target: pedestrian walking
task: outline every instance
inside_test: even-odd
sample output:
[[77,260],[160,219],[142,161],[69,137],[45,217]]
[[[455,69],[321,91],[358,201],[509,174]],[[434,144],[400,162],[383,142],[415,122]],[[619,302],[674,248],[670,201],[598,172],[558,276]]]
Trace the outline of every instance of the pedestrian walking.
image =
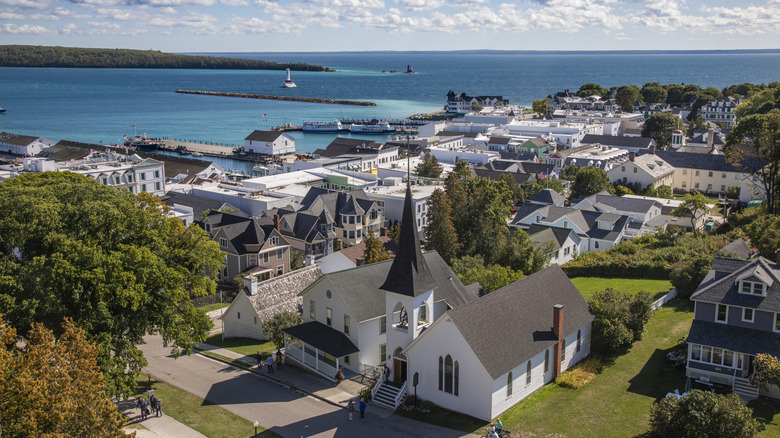
[[352,399],[350,397],[350,399],[348,403],[349,419],[350,421],[353,419],[353,415],[355,410],[354,404]]
[[268,370],[269,373],[273,373],[273,366],[274,360],[272,355],[269,355],[267,359],[266,358],[266,362]]
[[262,356],[260,352],[258,350],[255,357],[257,362],[258,367],[261,367],[263,362]]
[[283,354],[282,355],[281,349],[278,349],[276,353],[275,362],[277,368],[278,370],[281,366],[282,362],[282,358]]
[[384,379],[385,384],[388,380],[390,372],[389,368],[385,363],[383,374],[384,378]]
[[148,412],[148,406],[146,401],[142,396],[137,402],[137,407],[141,409],[141,419],[144,420],[147,418]]
[[361,398],[359,405],[360,414],[360,418],[364,418],[365,411],[367,406],[366,402],[362,399]]
[[156,416],[162,416],[161,406],[161,402],[159,398],[156,398],[155,401],[154,409],[156,413]]

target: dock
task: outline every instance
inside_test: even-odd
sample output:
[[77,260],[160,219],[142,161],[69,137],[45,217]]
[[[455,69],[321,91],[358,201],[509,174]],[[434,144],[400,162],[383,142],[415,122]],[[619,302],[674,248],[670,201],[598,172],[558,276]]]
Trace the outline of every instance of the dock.
[[275,100],[290,101],[312,103],[317,103],[343,105],[370,106],[377,106],[377,104],[373,102],[363,101],[341,100],[328,99],[310,98],[286,96],[261,95],[237,93],[217,92],[212,91],[190,90],[176,90],[176,93],[227,97],[248,98],[256,99]]

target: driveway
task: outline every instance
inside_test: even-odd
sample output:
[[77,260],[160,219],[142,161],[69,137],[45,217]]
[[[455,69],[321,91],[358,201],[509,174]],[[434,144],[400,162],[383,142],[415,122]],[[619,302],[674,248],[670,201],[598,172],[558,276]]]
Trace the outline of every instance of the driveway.
[[264,427],[286,437],[342,437],[369,436],[373,438],[392,437],[452,437],[469,436],[464,433],[420,422],[393,414],[385,419],[371,412],[371,405],[366,412],[366,418],[360,419],[357,412],[355,420],[349,421],[347,410],[313,397],[300,394],[252,373],[199,355],[174,358],[162,344],[160,336],[147,336],[145,345],[140,346],[150,364],[144,372],[149,371],[158,378],[202,398],[219,405],[225,409],[250,421],[257,421]]

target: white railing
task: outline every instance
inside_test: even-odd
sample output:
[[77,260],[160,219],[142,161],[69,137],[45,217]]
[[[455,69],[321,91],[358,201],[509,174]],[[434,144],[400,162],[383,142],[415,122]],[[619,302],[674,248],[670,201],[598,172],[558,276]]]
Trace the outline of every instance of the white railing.
[[394,406],[397,410],[400,404],[400,399],[404,396],[407,384],[407,382],[405,381],[399,391],[394,400]]
[[677,291],[676,289],[672,289],[672,290],[659,299],[652,303],[651,307],[653,311],[657,310],[672,299],[676,297],[677,295]]
[[381,378],[377,380],[377,381],[374,385],[371,390],[371,400],[374,400],[377,393],[383,382]]

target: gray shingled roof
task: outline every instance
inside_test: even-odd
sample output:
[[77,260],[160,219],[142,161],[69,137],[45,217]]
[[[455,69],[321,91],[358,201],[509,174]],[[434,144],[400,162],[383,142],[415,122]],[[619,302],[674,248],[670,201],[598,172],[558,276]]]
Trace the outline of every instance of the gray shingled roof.
[[223,201],[219,201],[200,197],[193,195],[170,191],[160,198],[164,203],[172,207],[174,204],[178,204],[190,207],[193,209],[194,220],[199,221],[204,211],[217,210],[224,206],[227,202]]
[[603,210],[615,211],[615,210],[638,213],[647,213],[657,202],[657,201],[638,198],[613,196],[613,195],[598,193],[586,198],[593,206],[598,206]]
[[[605,213],[568,207],[561,207],[549,205],[540,205],[524,203],[518,210],[511,224],[519,226],[521,220],[537,212],[542,216],[545,222],[553,222],[564,216],[584,232],[588,237],[603,240],[613,241],[617,239],[629,218],[628,216]],[[614,224],[612,228],[608,230],[598,228],[598,221],[608,221]]]
[[318,265],[313,265],[257,283],[257,295],[248,295],[248,299],[262,322],[268,321],[276,314],[284,312],[301,313],[302,299],[299,294],[324,274]]
[[[333,273],[325,274],[325,279],[331,283],[338,292],[353,316],[360,322],[379,317],[386,314],[386,292],[380,288],[386,279],[393,260],[371,264]],[[423,254],[428,267],[439,286],[434,290],[434,301],[444,300],[452,307],[458,307],[477,298],[474,289],[466,288],[436,251],[430,251]]]
[[[704,154],[685,152],[661,151],[656,151],[656,155],[660,157],[675,168],[683,168],[718,171],[724,172],[746,172],[745,168],[735,166],[726,160],[725,155]],[[743,158],[742,163],[750,169],[756,169],[760,168],[760,163],[754,158]]]
[[609,146],[640,148],[646,148],[655,143],[652,138],[646,137],[629,137],[604,135],[586,134],[579,143],[584,144],[599,144]]
[[780,334],[771,332],[724,324],[699,320],[693,320],[686,342],[715,347],[750,355],[755,355],[759,353],[767,353],[777,357],[780,352]]
[[744,260],[750,259],[754,255],[754,251],[750,247],[744,239],[740,238],[728,244],[716,252],[716,256],[723,253],[730,253],[735,254]]
[[10,133],[6,132],[2,132],[0,135],[0,142],[14,145],[23,146],[27,146],[42,137],[37,137]]
[[569,229],[533,224],[526,231],[532,241],[539,243],[552,242],[556,245],[554,249],[558,249],[562,247],[566,240],[573,231]]
[[563,204],[566,199],[556,191],[552,189],[544,189],[528,200],[537,203],[551,205]]
[[[748,307],[769,312],[780,312],[780,271],[776,264],[762,257],[749,260],[728,259],[715,257],[712,268],[692,296],[690,300],[731,305],[742,307]],[[739,292],[738,287],[735,283],[740,276],[749,272],[756,268],[768,274],[772,281],[765,296],[743,294]]]
[[328,354],[338,357],[342,357],[359,351],[352,341],[343,333],[317,321],[312,321],[282,330],[292,336]]
[[477,300],[449,311],[448,315],[491,377],[494,380],[558,342],[552,332],[553,316],[553,305],[564,304],[564,332],[566,336],[575,332],[593,321],[594,317],[581,294],[558,265],[554,265],[486,295]]
[[267,131],[255,130],[244,139],[246,140],[255,141],[272,142],[284,134],[283,132],[279,131]]

